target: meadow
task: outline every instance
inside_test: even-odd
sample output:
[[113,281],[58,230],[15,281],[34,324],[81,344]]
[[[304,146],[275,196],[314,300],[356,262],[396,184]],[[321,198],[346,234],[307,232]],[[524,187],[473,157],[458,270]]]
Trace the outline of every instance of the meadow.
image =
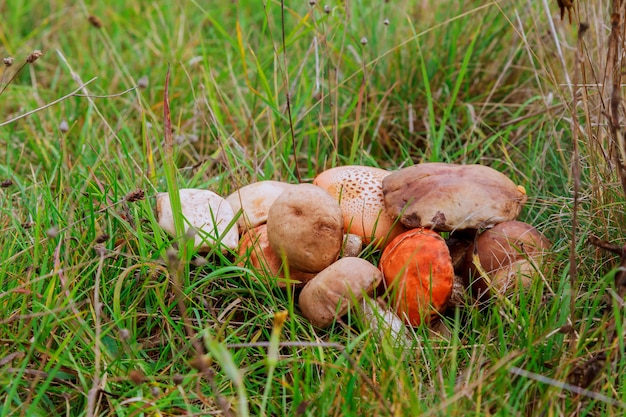
[[[285,1],[223,0],[70,2],[0,1],[0,58],[6,58],[0,72],[0,416],[251,416],[623,416],[626,408],[624,319],[624,282],[618,268],[625,236],[626,148],[620,132],[624,109],[621,93],[624,51],[624,2],[511,1],[507,0]],[[438,335],[425,326],[413,328],[412,346],[398,346],[392,335],[373,332],[358,314],[351,314],[324,330],[317,329],[299,314],[295,292],[282,290],[239,263],[235,253],[198,255],[183,237],[171,238],[156,224],[155,194],[184,188],[205,188],[226,196],[243,185],[262,180],[308,182],[328,167],[357,164],[394,170],[419,163],[437,161],[491,166],[525,187],[529,199],[519,219],[534,225],[552,241],[551,255],[529,290],[481,305],[470,298],[440,318],[446,331]],[[361,255],[376,264],[380,253],[367,247]]]

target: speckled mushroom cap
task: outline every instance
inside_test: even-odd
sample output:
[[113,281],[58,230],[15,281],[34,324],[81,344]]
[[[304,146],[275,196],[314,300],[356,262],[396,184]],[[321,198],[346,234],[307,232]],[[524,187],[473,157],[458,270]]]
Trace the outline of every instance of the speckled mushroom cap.
[[423,163],[399,170],[383,179],[383,191],[385,204],[388,215],[392,217],[399,217],[402,224],[409,228],[425,227],[441,231],[449,231],[489,227],[502,222],[516,219],[527,199],[524,188],[515,184],[503,174],[489,167],[480,165],[461,165],[441,163]]
[[[196,189],[180,189],[179,192],[182,211],[185,221],[185,229],[187,233],[191,229],[196,231],[194,238],[196,248],[201,251],[206,251],[219,244],[222,252],[237,248],[239,236],[237,227],[231,224],[234,219],[234,214],[232,209],[225,199],[210,190]],[[176,236],[176,231],[169,193],[158,193],[156,200],[156,207],[158,223],[164,230],[172,236]]]
[[314,179],[314,184],[323,188],[339,202],[342,210],[345,233],[355,234],[361,236],[365,243],[389,241],[405,230],[399,222],[395,222],[395,218],[386,214],[383,198],[382,180],[391,173],[382,169],[373,167],[352,165],[332,168],[321,173]]

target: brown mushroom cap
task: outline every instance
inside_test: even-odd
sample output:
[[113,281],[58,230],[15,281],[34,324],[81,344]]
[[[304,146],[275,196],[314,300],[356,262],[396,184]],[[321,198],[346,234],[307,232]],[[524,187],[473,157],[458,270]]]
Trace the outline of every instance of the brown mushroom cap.
[[532,226],[526,223],[517,221],[511,221],[499,224],[481,234],[466,252],[466,259],[465,276],[467,283],[471,284],[474,294],[478,297],[486,293],[489,287],[474,265],[474,253],[478,256],[481,267],[490,277],[493,288],[503,294],[510,288],[514,288],[519,278],[523,286],[528,286],[533,281],[529,278],[534,275],[535,265],[540,266],[551,244],[545,236]]
[[393,298],[392,304],[399,316],[412,325],[419,326],[422,322],[429,323],[436,314],[443,311],[446,307],[452,292],[454,271],[449,251],[445,241],[439,234],[431,230],[419,228],[407,231],[394,239],[385,249],[381,257],[379,266]]
[[299,184],[292,187],[279,196],[269,210],[267,222],[267,231],[271,246],[276,254],[285,256],[290,267],[304,272],[319,272],[336,260],[341,249],[343,238],[343,221],[340,207],[336,200],[321,188],[310,184]]
[[322,271],[313,279],[306,284],[299,297],[299,305],[303,315],[314,325],[321,328],[327,327],[337,318],[347,313],[353,304],[360,301],[364,295],[371,295],[382,279],[382,274],[379,269],[364,259],[353,257],[348,257],[340,259]]
[[241,215],[237,218],[237,223],[241,232],[259,225],[266,222],[269,209],[277,197],[293,185],[288,183],[267,180],[245,185],[225,198],[237,214],[242,209]]
[[[277,279],[277,285],[281,288],[286,288],[287,284],[285,280],[286,276],[282,260],[271,248],[267,233],[267,226],[263,224],[247,231],[240,239],[239,255],[248,260],[251,266],[271,279]],[[292,269],[289,272],[289,279],[294,282],[294,286],[302,286],[316,275]]]
[[402,224],[409,228],[426,227],[441,231],[448,231],[486,227],[517,218],[527,197],[522,187],[518,187],[505,175],[489,167],[480,165],[460,165],[441,163],[424,163],[399,170],[383,179],[383,187],[384,199],[388,214],[393,217],[399,217]]
[[385,244],[404,231],[402,225],[396,221],[396,217],[390,217],[385,211],[382,189],[382,180],[391,173],[383,169],[373,167],[352,165],[332,168],[321,173],[314,179],[314,184],[323,188],[340,202],[344,221],[344,232],[361,236],[365,243],[376,242]]

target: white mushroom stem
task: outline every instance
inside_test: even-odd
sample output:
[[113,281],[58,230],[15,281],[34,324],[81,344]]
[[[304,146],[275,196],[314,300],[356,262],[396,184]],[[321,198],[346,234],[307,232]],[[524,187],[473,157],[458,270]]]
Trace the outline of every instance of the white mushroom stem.
[[403,321],[392,311],[387,308],[383,307],[380,303],[373,299],[369,298],[364,298],[361,303],[361,307],[364,320],[370,327],[373,332],[380,338],[388,334],[397,346],[406,347],[410,347],[413,342],[411,335]]
[[344,236],[342,252],[343,252],[342,257],[358,257],[362,249],[363,244],[363,240],[361,236],[354,234],[345,234]]

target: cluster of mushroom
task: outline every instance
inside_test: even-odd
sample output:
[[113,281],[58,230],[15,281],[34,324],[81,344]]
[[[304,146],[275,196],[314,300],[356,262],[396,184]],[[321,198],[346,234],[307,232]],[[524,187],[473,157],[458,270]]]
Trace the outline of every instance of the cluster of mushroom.
[[[365,166],[346,166],[329,169],[316,177],[313,184],[291,184],[273,181],[263,181],[245,186],[224,199],[207,190],[180,190],[182,209],[188,227],[196,231],[196,244],[201,250],[213,245],[238,251],[240,261],[253,267],[261,274],[276,280],[279,286],[303,287],[298,298],[301,313],[317,327],[325,327],[376,293],[383,294],[395,313],[408,325],[429,323],[449,306],[455,284],[472,288],[474,295],[480,298],[495,291],[503,294],[517,285],[528,285],[550,244],[544,236],[533,227],[515,220],[527,198],[524,190],[504,175],[486,166],[424,163],[393,172]],[[168,194],[162,193],[157,198],[158,223],[169,233],[175,234]],[[377,266],[359,256],[364,244],[383,251]],[[370,314],[373,304],[381,316],[390,317],[391,311],[382,311],[376,302],[368,302]]]

